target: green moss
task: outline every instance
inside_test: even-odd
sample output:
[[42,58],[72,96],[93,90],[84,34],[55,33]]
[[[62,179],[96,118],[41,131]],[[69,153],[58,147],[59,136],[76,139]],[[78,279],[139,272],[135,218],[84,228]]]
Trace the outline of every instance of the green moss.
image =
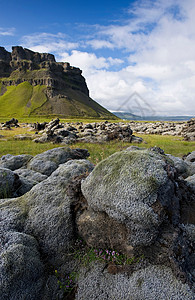
[[[94,171],[94,175],[96,179],[96,184],[101,184],[105,187],[110,190],[110,186],[113,192],[117,192],[119,185],[128,187],[130,182],[134,188],[135,186],[138,190],[140,186],[141,189],[147,191],[148,194],[151,194],[157,190],[162,181],[164,177],[163,168],[163,158],[160,160],[159,165],[154,165],[154,175],[153,172],[153,165],[155,160],[153,156],[157,155],[152,153],[147,150],[140,150],[138,151],[124,151],[118,152],[112,155],[98,164]],[[162,179],[158,182],[158,175]]]

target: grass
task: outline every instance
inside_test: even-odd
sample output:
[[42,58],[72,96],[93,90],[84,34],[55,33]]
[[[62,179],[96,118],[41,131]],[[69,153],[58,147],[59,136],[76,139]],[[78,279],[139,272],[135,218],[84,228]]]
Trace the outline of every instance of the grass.
[[45,86],[37,86],[35,87],[31,85],[31,84],[27,82],[23,82],[17,86],[9,86],[7,87],[7,91],[1,96],[0,97],[0,115],[6,116],[9,117],[15,117],[28,116],[36,109],[44,104],[47,100],[46,96],[43,92],[45,88]]
[[[181,157],[186,154],[195,150],[195,142],[190,142],[182,141],[182,137],[171,136],[149,135],[138,135],[143,138],[146,143],[143,143],[138,145],[134,143],[125,143],[121,141],[113,141],[108,143],[102,144],[81,143],[77,143],[67,147],[74,148],[83,148],[88,149],[90,155],[89,160],[95,164],[106,158],[115,152],[123,150],[132,145],[149,148],[155,146],[162,148],[165,152],[171,154],[175,156]],[[28,154],[35,155],[37,154],[53,148],[60,147],[60,144],[44,143],[45,144],[35,143],[30,140],[14,140],[15,135],[28,133],[29,134],[34,134],[34,132],[29,130],[27,127],[19,127],[12,130],[1,130],[0,135],[4,135],[0,140],[0,156],[7,154],[17,155],[22,154]]]

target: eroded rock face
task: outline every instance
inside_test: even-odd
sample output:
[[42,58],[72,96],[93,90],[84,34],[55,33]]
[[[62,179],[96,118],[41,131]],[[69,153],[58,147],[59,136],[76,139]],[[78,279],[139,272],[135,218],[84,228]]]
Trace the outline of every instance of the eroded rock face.
[[[158,234],[158,228],[163,220],[163,213],[156,211],[153,207],[158,200],[161,206],[166,206],[167,198],[171,202],[174,195],[174,185],[170,178],[166,169],[171,166],[166,162],[166,158],[159,154],[152,151],[143,150],[137,151],[123,151],[114,154],[105,160],[99,163],[92,173],[82,183],[82,191],[88,203],[89,208],[97,212],[104,212],[110,217],[122,224],[124,224],[129,232],[126,243],[130,246],[150,245]],[[176,211],[179,208],[175,207]]]

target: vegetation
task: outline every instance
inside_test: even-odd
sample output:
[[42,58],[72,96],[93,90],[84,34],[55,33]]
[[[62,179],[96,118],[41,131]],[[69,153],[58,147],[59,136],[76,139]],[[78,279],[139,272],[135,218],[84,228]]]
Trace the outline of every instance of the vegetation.
[[[195,142],[190,142],[182,141],[182,137],[172,136],[148,135],[140,135],[144,140],[146,142],[138,145],[134,143],[125,143],[121,141],[113,141],[108,143],[102,144],[80,143],[76,143],[67,147],[74,148],[83,148],[88,149],[90,155],[89,160],[95,164],[106,158],[115,152],[123,150],[132,145],[149,148],[150,147],[157,146],[163,149],[167,153],[180,157],[190,152],[194,151],[195,147]],[[24,129],[21,124],[21,127],[10,130],[1,130],[0,133],[3,137],[0,138],[0,156],[7,154],[19,155],[20,154],[28,154],[35,155],[44,151],[60,146],[59,144],[45,143],[46,144],[35,143],[30,140],[15,140],[14,137],[15,135],[28,133],[30,135],[34,134],[34,132],[29,130],[25,125]]]
[[[122,266],[135,264],[140,262],[140,260],[144,258],[144,256],[138,257],[131,257],[131,258],[126,255],[112,249],[97,249],[90,247],[88,247],[84,241],[80,239],[77,239],[75,245],[72,249],[71,255],[73,260],[76,260],[77,264],[77,269],[82,267],[89,268],[91,263],[99,261],[99,262],[104,263],[107,268],[109,264],[110,265],[115,266]],[[59,274],[57,270],[55,270],[55,275],[57,278],[59,287],[67,294],[71,293],[76,287],[76,283],[79,278],[79,273],[76,271],[74,271],[69,274]]]
[[0,97],[0,115],[4,116],[5,117],[15,117],[19,118],[22,116],[28,116],[32,114],[36,109],[44,104],[47,100],[45,93],[44,95],[45,86],[33,86],[29,83],[28,82],[24,82],[16,86],[12,85],[7,87],[7,91],[1,96]]

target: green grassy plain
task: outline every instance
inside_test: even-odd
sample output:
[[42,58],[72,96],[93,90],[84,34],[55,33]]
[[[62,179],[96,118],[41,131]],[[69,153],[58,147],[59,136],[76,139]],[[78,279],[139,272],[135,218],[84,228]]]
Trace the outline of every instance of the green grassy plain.
[[[171,154],[175,156],[181,157],[186,154],[195,150],[195,142],[190,142],[182,141],[182,138],[177,136],[171,136],[149,135],[136,135],[143,138],[145,142],[140,144],[132,143],[125,143],[121,141],[114,141],[103,144],[79,143],[66,146],[72,148],[83,148],[88,149],[90,155],[89,160],[95,164],[102,160],[106,158],[115,152],[123,150],[132,145],[148,148],[155,146],[162,148],[165,152]],[[44,143],[45,144],[35,143],[30,140],[15,140],[14,137],[15,135],[28,133],[29,134],[34,134],[34,132],[25,127],[19,127],[12,130],[1,130],[0,133],[3,137],[0,138],[0,157],[8,153],[13,155],[26,154],[36,155],[37,154],[53,148],[60,147],[60,144]]]

